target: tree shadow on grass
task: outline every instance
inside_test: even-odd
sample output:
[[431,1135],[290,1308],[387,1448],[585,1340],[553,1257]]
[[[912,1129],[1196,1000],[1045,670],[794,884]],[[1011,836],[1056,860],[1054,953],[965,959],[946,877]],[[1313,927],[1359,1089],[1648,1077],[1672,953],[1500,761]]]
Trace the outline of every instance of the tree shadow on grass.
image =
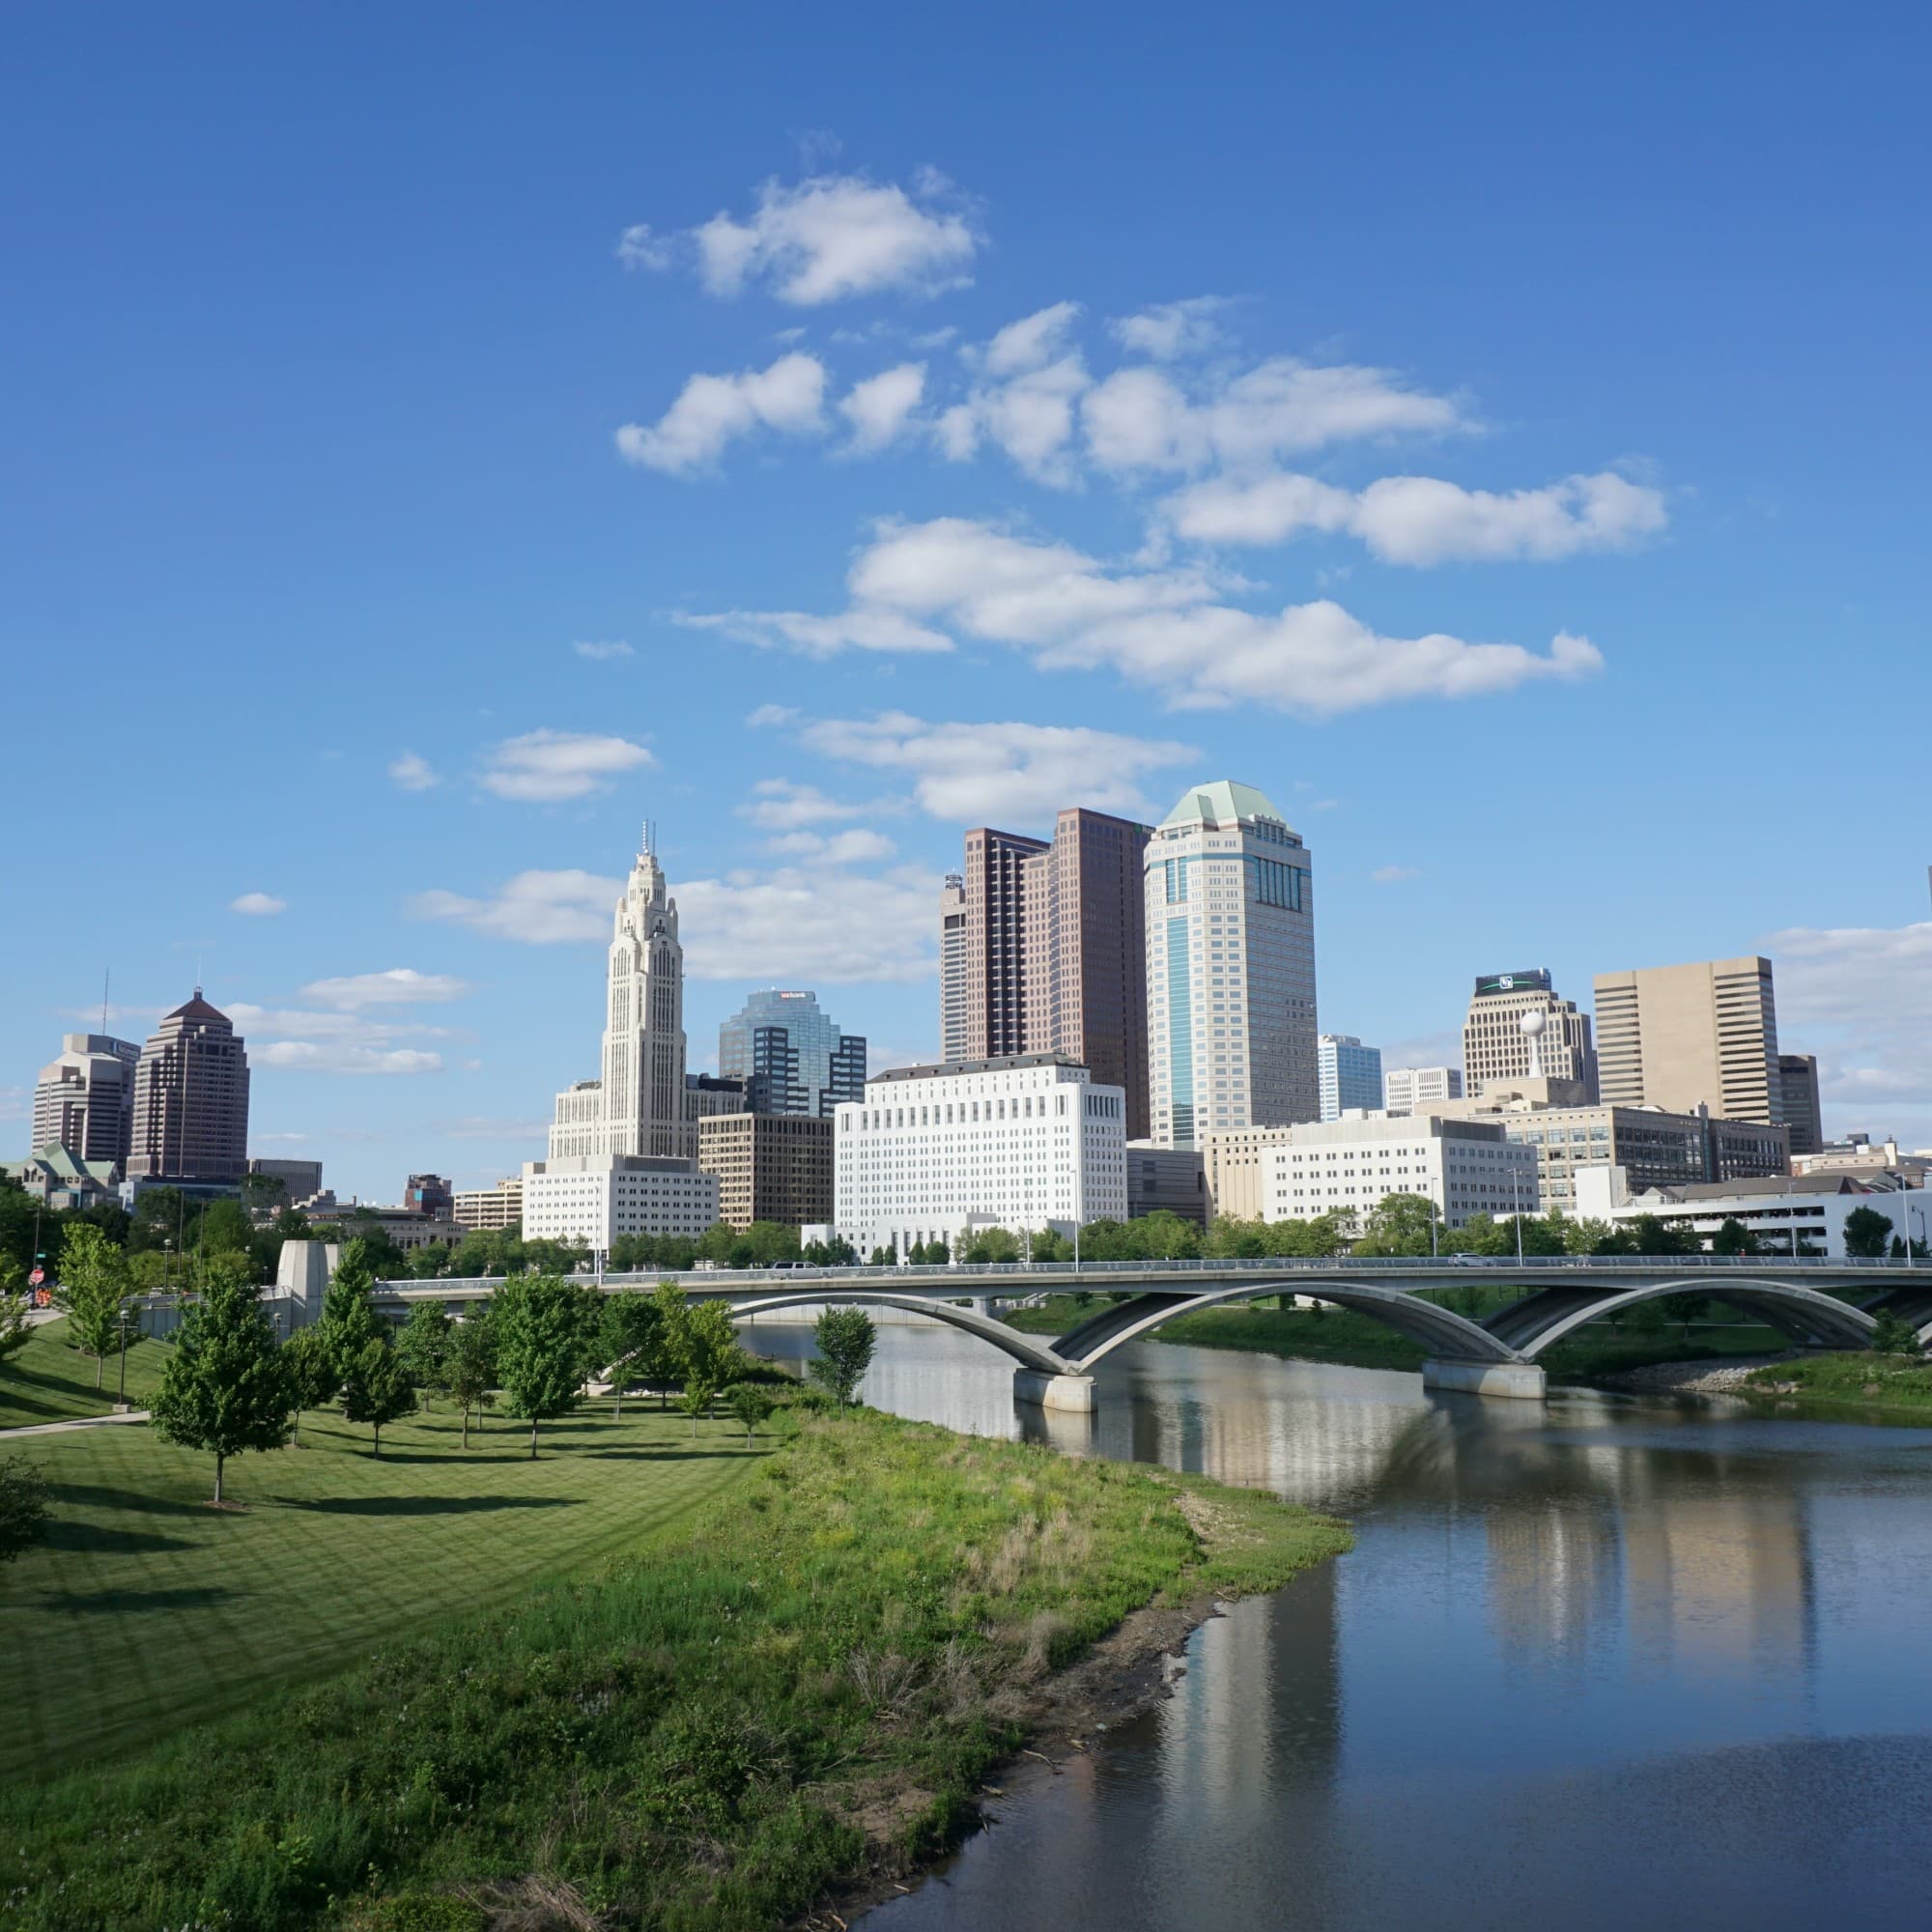
[[190,1549],[196,1546],[181,1539],[143,1531],[124,1529],[55,1516],[48,1523],[43,1540],[45,1548],[56,1550],[116,1555],[159,1553]]
[[378,1517],[405,1517],[574,1506],[578,1498],[555,1496],[466,1495],[462,1496],[387,1496],[288,1500],[286,1507],[314,1513]]
[[207,1512],[205,1503],[145,1494],[104,1486],[52,1481],[48,1486],[50,1498],[56,1503],[108,1509],[136,1514],[203,1518]]
[[237,1594],[223,1585],[204,1585],[147,1591],[108,1589],[90,1593],[46,1593],[42,1600],[43,1608],[57,1614],[129,1614],[207,1608],[229,1600]]

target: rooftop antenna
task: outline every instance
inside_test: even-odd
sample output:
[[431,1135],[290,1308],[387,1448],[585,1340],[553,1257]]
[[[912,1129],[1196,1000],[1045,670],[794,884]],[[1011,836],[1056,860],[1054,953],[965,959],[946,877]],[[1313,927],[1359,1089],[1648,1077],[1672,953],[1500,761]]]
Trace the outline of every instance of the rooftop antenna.
[[111,964],[103,969],[103,994],[101,1031],[105,1036],[108,1028],[109,1005],[109,990],[111,982]]
[[642,821],[640,850],[648,854],[654,851],[652,822],[647,818]]
[[202,998],[202,955],[199,948],[197,953],[196,974],[194,991],[194,998],[198,1000]]

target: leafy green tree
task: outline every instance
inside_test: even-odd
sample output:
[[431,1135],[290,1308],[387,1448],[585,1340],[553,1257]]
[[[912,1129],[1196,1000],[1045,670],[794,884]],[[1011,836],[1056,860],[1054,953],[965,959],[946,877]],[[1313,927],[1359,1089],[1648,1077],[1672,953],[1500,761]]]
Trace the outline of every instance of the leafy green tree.
[[118,1351],[123,1342],[122,1313],[128,1292],[125,1253],[96,1227],[78,1224],[68,1231],[62,1251],[59,1303],[68,1314],[70,1334],[78,1347],[97,1359],[97,1392],[103,1386],[105,1354]]
[[862,1308],[827,1308],[819,1317],[813,1333],[817,1353],[808,1369],[814,1382],[828,1390],[842,1407],[855,1402],[858,1388],[871,1361],[876,1342],[875,1324]]
[[714,1392],[740,1378],[748,1366],[748,1358],[739,1343],[728,1306],[714,1298],[687,1308],[679,1334],[680,1371],[687,1387],[695,1380],[705,1384]]
[[451,1397],[461,1405],[463,1415],[463,1447],[467,1450],[471,1409],[476,1409],[480,1429],[482,1410],[492,1403],[496,1375],[495,1326],[493,1303],[473,1304],[462,1321],[454,1324],[444,1355],[444,1384]]
[[409,1273],[413,1280],[428,1280],[439,1278],[445,1272],[452,1251],[451,1244],[432,1241],[421,1244],[410,1251],[408,1262]]
[[708,1417],[717,1393],[717,1385],[698,1377],[694,1377],[687,1381],[679,1400],[679,1408],[691,1418],[691,1435],[696,1435],[698,1420]]
[[326,1339],[338,1382],[344,1382],[362,1357],[369,1342],[381,1338],[381,1324],[371,1301],[375,1276],[366,1242],[354,1238],[342,1245],[335,1272],[325,1293],[320,1327]]
[[872,1247],[867,1264],[874,1266],[886,1266],[893,1265],[896,1259],[895,1251],[891,1245],[879,1244]]
[[215,1200],[205,1206],[197,1233],[196,1247],[204,1254],[249,1252],[255,1232],[254,1225],[245,1208],[235,1200]]
[[1591,1256],[1614,1251],[1602,1245],[1613,1235],[1612,1225],[1606,1220],[1587,1217],[1569,1221],[1565,1226],[1566,1251],[1575,1256]]
[[1217,1259],[1259,1259],[1267,1257],[1272,1251],[1269,1244],[1270,1224],[1258,1220],[1247,1220],[1232,1216],[1222,1216],[1215,1219],[1208,1231],[1205,1245],[1208,1256]]
[[415,1384],[386,1333],[380,1333],[367,1342],[342,1380],[339,1392],[344,1415],[348,1421],[372,1425],[372,1457],[379,1458],[382,1427],[412,1414],[416,1406]]
[[1410,1191],[1386,1194],[1368,1216],[1363,1239],[1357,1243],[1355,1253],[1368,1256],[1421,1256],[1431,1254],[1438,1216],[1433,1199]]
[[[1520,1217],[1521,1250],[1525,1257],[1550,1257],[1564,1255],[1567,1250],[1567,1227],[1559,1211],[1548,1217],[1526,1215]],[[1516,1224],[1514,1218],[1506,1226],[1510,1228],[1514,1243]]]
[[582,1324],[574,1289],[556,1275],[541,1273],[515,1277],[495,1296],[494,1309],[498,1377],[508,1413],[530,1422],[530,1458],[536,1459],[539,1423],[571,1413],[579,1401],[584,1378]]
[[1882,1313],[1876,1319],[1870,1346],[1875,1352],[1916,1358],[1924,1353],[1917,1331],[1910,1321],[1890,1313]]
[[414,1387],[425,1392],[442,1388],[444,1361],[452,1326],[447,1311],[440,1302],[417,1302],[395,1341],[396,1351]]
[[628,1379],[636,1377],[647,1381],[660,1378],[659,1351],[664,1330],[662,1313],[653,1296],[633,1289],[605,1296],[602,1318],[602,1352],[610,1368],[614,1418],[621,1419],[621,1395]]
[[727,1405],[731,1413],[746,1428],[748,1448],[753,1446],[754,1431],[772,1415],[774,1405],[771,1396],[757,1384],[741,1382],[733,1385],[727,1394]]
[[[1029,1258],[1032,1262],[1044,1264],[1069,1262],[1074,1258],[1073,1245],[1067,1237],[1051,1229],[1042,1229],[1032,1233],[1029,1244]],[[946,1260],[945,1243],[941,1241],[932,1244],[941,1251],[934,1259]]]
[[1749,1256],[1759,1252],[1756,1237],[1743,1223],[1734,1217],[1726,1217],[1712,1237],[1711,1246],[1713,1254],[1724,1256]]
[[988,1227],[976,1232],[966,1242],[961,1255],[962,1260],[969,1263],[988,1264],[1017,1262],[1021,1257],[1020,1243],[1017,1236],[1009,1230],[1003,1227]]
[[1687,1236],[1681,1229],[1666,1223],[1655,1214],[1646,1213],[1633,1217],[1625,1226],[1632,1243],[1631,1252],[1640,1256],[1674,1256],[1695,1251],[1699,1245],[1693,1236]]
[[298,1329],[283,1346],[281,1352],[293,1412],[292,1441],[298,1447],[301,1413],[306,1409],[324,1407],[335,1395],[340,1382],[327,1335],[318,1324]]
[[1889,1217],[1870,1208],[1861,1208],[1851,1211],[1846,1217],[1842,1231],[1846,1257],[1867,1259],[1884,1258],[1893,1231]]
[[48,1517],[47,1487],[41,1465],[18,1455],[0,1456],[0,1565],[14,1560],[43,1537]]
[[253,1283],[229,1272],[205,1281],[198,1300],[187,1309],[151,1406],[152,1424],[161,1437],[184,1447],[210,1452],[215,1457],[213,1503],[222,1503],[224,1463],[231,1455],[283,1447],[290,1438],[294,1406],[287,1372]]
[[1663,1297],[1661,1305],[1666,1318],[1679,1323],[1683,1334],[1688,1338],[1691,1325],[1711,1306],[1711,1298],[1705,1294],[1693,1292],[1685,1292]]
[[836,1235],[828,1241],[807,1243],[802,1251],[802,1257],[809,1264],[816,1266],[839,1266],[856,1264],[859,1260],[857,1250],[850,1241]]
[[1451,1237],[1454,1251],[1494,1257],[1515,1254],[1515,1234],[1513,1228],[1498,1222],[1485,1211],[1469,1214]]
[[24,1348],[32,1333],[28,1322],[29,1305],[23,1292],[14,1287],[11,1277],[19,1276],[19,1264],[7,1258],[0,1261],[0,1366]]

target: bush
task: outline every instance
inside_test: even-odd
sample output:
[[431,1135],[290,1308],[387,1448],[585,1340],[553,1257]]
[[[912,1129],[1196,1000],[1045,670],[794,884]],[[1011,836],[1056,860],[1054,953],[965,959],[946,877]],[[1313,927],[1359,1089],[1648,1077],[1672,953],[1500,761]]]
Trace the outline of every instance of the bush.
[[0,1457],[0,1564],[14,1559],[43,1537],[49,1514],[46,1502],[47,1488],[41,1465],[18,1456]]

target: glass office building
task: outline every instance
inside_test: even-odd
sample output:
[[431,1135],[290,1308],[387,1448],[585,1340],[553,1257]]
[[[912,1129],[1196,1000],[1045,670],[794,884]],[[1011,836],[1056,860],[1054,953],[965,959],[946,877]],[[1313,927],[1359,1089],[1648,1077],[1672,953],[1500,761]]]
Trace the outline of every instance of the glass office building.
[[720,1025],[720,1076],[746,1082],[750,1110],[758,1114],[802,1115],[829,1118],[839,1102],[863,1097],[867,1072],[866,1037],[845,1033],[819,1008],[815,994],[809,991],[769,989],[752,993],[742,1010]]

